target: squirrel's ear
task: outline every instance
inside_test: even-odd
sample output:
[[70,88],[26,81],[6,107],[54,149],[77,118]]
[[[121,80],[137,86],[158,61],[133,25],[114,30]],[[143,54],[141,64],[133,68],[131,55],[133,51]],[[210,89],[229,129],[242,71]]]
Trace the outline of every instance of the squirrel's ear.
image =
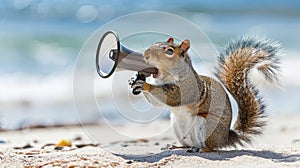
[[186,52],[187,52],[190,47],[190,40],[187,39],[183,41],[180,46],[183,51]]
[[167,40],[168,43],[172,43],[173,44],[174,43],[174,39],[172,37]]

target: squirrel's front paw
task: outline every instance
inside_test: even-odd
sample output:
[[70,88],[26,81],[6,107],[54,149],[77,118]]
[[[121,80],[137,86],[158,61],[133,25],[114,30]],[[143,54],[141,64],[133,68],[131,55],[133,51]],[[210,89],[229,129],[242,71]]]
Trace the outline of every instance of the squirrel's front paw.
[[[140,77],[139,73],[138,75],[137,73],[135,77],[131,77],[131,78],[132,79],[128,80],[129,84],[133,90],[132,91],[133,94],[136,95],[140,94],[141,92],[141,88],[138,84],[137,86],[137,81],[141,79],[139,79]],[[140,83],[139,81],[138,83]]]
[[132,77],[129,81],[129,85],[130,85],[132,89],[132,93],[135,95],[137,95],[141,93],[141,91],[148,91],[150,87],[149,87],[150,85],[145,82],[146,79],[144,75],[139,73],[135,76],[137,77]]
[[140,94],[143,89],[144,89],[144,85],[146,82],[142,80],[135,80],[137,81],[133,81],[135,82],[131,84],[132,92],[135,96],[136,95]]

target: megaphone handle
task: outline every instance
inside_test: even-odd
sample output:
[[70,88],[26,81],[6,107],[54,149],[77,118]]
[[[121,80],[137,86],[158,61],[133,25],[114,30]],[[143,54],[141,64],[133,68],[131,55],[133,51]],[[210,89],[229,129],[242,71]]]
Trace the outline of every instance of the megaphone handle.
[[138,72],[137,76],[137,80],[141,80],[146,81],[146,77],[145,76],[142,72]]

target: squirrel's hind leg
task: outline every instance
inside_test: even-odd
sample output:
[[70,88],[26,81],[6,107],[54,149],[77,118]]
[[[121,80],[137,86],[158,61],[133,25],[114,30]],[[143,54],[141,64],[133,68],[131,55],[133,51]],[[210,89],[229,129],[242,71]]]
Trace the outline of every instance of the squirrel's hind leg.
[[204,147],[203,148],[202,146],[201,151],[206,153],[210,152],[214,152],[216,150],[208,148]]
[[201,151],[205,153],[212,152],[215,150],[209,148],[203,147],[202,148],[198,147],[192,147],[185,152],[190,153],[196,153],[201,152]]
[[189,149],[185,151],[188,153],[198,153],[200,151],[200,147],[192,147]]

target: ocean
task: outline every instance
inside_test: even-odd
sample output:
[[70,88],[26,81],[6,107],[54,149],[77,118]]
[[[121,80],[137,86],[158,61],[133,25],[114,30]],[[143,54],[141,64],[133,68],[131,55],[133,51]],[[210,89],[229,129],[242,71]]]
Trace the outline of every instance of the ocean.
[[[91,36],[104,25],[121,16],[135,12],[152,11],[158,11],[169,12],[184,18],[194,24],[205,33],[217,52],[221,51],[223,46],[230,40],[235,39],[245,34],[271,38],[280,41],[284,49],[282,59],[282,83],[279,89],[269,88],[263,88],[262,93],[268,106],[267,115],[287,113],[299,113],[300,105],[298,94],[300,90],[299,66],[300,62],[300,22],[299,1],[268,1],[264,2],[254,1],[250,4],[238,3],[232,6],[233,1],[228,2],[218,1],[212,4],[208,1],[192,1],[188,2],[176,1],[168,1],[171,5],[165,8],[161,1],[155,1],[140,3],[127,4],[127,1],[111,1],[106,3],[90,1],[85,3],[77,2],[23,1],[16,0],[5,2],[0,8],[0,117],[0,129],[18,129],[38,125],[57,125],[102,122],[121,124],[135,122],[146,123],[161,119],[168,119],[169,111],[165,108],[152,107],[142,96],[132,96],[127,81],[135,72],[119,71],[112,78],[104,80],[97,76],[95,67],[89,67],[95,70],[90,75],[94,77],[92,85],[85,85],[84,73],[79,81],[83,83],[82,87],[88,87],[95,94],[91,95],[79,92],[74,96],[74,74],[78,64],[80,51]],[[149,35],[149,32],[141,33],[125,38],[121,42],[127,47],[141,52],[151,44],[166,37],[165,34],[154,33]],[[211,75],[204,67],[206,62],[193,56],[193,63],[199,73]],[[127,32],[131,25],[126,25],[121,29]],[[264,11],[263,5],[272,5]],[[233,102],[235,114],[237,110]],[[91,54],[97,54],[92,49]]]

